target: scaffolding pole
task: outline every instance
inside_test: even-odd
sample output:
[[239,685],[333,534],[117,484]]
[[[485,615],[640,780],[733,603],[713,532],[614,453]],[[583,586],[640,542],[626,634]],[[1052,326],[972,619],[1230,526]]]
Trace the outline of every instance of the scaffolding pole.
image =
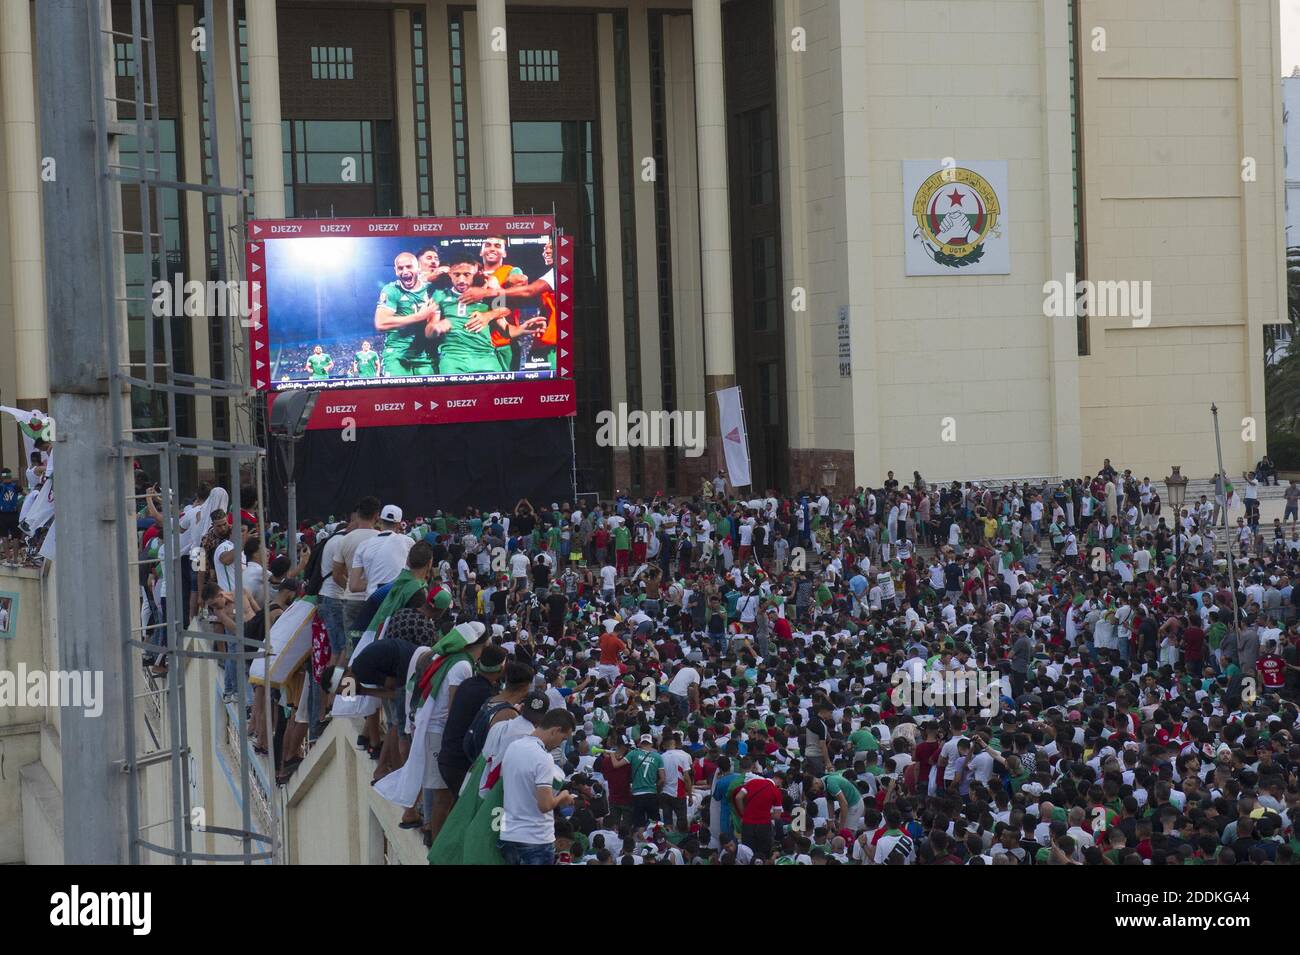
[[[183,608],[181,576],[179,459],[211,456],[230,461],[230,510],[239,524],[242,465],[260,489],[264,451],[245,443],[196,439],[177,433],[177,396],[223,401],[235,396],[246,413],[248,392],[233,361],[243,333],[229,321],[221,326],[222,379],[208,379],[176,372],[172,319],[157,319],[140,306],[148,299],[127,294],[127,240],[140,266],[133,283],[171,279],[161,236],[152,231],[166,189],[228,198],[247,194],[241,173],[237,187],[163,179],[155,51],[156,23],[152,0],[129,0],[129,23],[113,26],[111,0],[52,0],[35,5],[43,154],[55,160],[56,175],[43,190],[46,262],[63,262],[75,250],[77,267],[49,271],[51,414],[58,426],[55,473],[64,470],[55,495],[55,521],[64,529],[63,552],[99,555],[96,578],[72,560],[53,560],[59,617],[60,669],[103,673],[103,716],[91,720],[77,707],[62,710],[62,742],[66,863],[139,863],[161,858],[180,863],[277,861],[282,844],[278,795],[268,791],[269,832],[257,832],[252,816],[253,778],[257,771],[245,706],[236,704],[231,715],[240,806],[235,826],[204,824],[205,832],[234,840],[239,849],[229,853],[198,851],[193,834],[185,675],[191,660],[235,660],[240,701],[248,690],[247,664],[266,653],[263,640],[246,643],[242,615],[222,651],[207,650],[178,624]],[[162,550],[156,559],[137,554],[136,509],[140,500],[156,500]],[[150,622],[134,619],[150,570],[172,587],[170,611],[161,623],[149,594]],[[211,55],[204,58],[210,121],[204,134],[215,169],[220,170]],[[232,77],[237,74],[232,6],[218,24],[212,0],[201,0],[207,26],[226,31]],[[157,491],[141,496],[134,485],[133,464],[157,462]],[[137,69],[127,81],[115,75],[113,43],[130,43]],[[222,237],[227,223],[217,202],[216,282],[230,278]],[[147,800],[144,780],[153,767],[170,789],[170,801]],[[145,655],[163,661],[167,675],[145,673],[142,693],[136,688]],[[140,218],[139,230],[123,230],[124,187]],[[147,401],[155,420],[136,428],[131,397]],[[140,357],[131,351],[133,321],[139,321]],[[242,606],[242,577],[234,576],[235,601]],[[243,230],[242,204],[231,229]],[[273,779],[269,756],[262,774]],[[257,524],[264,527],[259,493]],[[133,95],[118,95],[130,83]]]
[[93,73],[103,39],[98,33],[98,11],[81,0],[47,0],[34,7],[42,154],[55,160],[55,179],[43,188],[45,262],[62,263],[76,250],[77,267],[46,269],[51,414],[58,426],[54,452],[56,525],[64,530],[64,554],[101,556],[90,562],[66,558],[53,561],[58,611],[60,670],[102,673],[104,698],[101,717],[91,718],[82,708],[66,707],[61,712],[64,820],[75,820],[76,838],[64,839],[64,861],[69,864],[121,864],[128,860],[128,835],[137,822],[128,818],[127,728],[120,715],[134,709],[124,690],[124,653],[120,642],[105,638],[105,630],[131,629],[130,611],[117,585],[87,579],[87,569],[125,565],[127,538],[107,491],[122,497],[126,492],[113,438],[121,433],[122,393],[117,387],[109,344],[118,336],[114,222],[103,213],[113,205],[106,177],[108,135],[100,117],[104,78]]

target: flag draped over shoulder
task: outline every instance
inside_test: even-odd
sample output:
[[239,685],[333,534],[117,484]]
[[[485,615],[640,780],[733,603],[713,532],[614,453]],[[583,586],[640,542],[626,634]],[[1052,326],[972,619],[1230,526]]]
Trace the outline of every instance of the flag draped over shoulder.
[[434,645],[432,660],[422,673],[413,675],[408,688],[411,694],[412,710],[418,710],[426,700],[436,698],[441,686],[452,666],[461,660],[473,661],[465,649],[468,643],[465,636],[458,627],[452,629]]
[[392,615],[407,606],[413,596],[425,587],[424,582],[413,576],[408,569],[404,569],[393,582],[387,594],[369,623],[351,656],[350,663],[368,645],[381,637],[384,626]]
[[450,672],[457,662],[464,660],[473,665],[473,657],[465,648],[482,637],[487,630],[481,622],[460,623],[434,645],[430,662],[420,670],[413,669],[420,655],[412,659],[413,670],[408,681],[408,714],[415,714],[411,746],[407,760],[402,767],[384,777],[375,784],[375,791],[390,802],[403,807],[412,807],[423,786],[426,760],[437,758],[437,753],[428,751],[427,732],[438,693]]

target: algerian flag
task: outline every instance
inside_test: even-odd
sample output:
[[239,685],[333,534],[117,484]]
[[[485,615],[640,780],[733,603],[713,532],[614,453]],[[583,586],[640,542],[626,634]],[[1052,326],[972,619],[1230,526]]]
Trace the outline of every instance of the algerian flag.
[[[434,645],[430,661],[421,672],[413,673],[408,681],[409,713],[416,713],[408,758],[402,767],[379,780],[374,787],[376,792],[391,803],[405,808],[413,805],[423,786],[425,762],[429,759],[436,759],[438,754],[427,752],[427,732],[436,698],[449,672],[461,660],[473,662],[465,647],[480,641],[486,632],[485,624],[477,622],[460,623]],[[422,662],[418,653],[411,663]]]
[[404,569],[395,580],[377,611],[364,632],[349,660],[350,665],[361,651],[371,643],[382,637],[382,632],[389,618],[397,611],[404,608],[415,594],[425,587],[424,582],[412,576],[409,569]]
[[423,673],[412,676],[407,688],[412,694],[412,709],[422,706],[425,700],[435,698],[453,663],[460,659],[470,659],[466,647],[482,638],[486,631],[485,625],[478,622],[467,622],[456,626],[433,645],[433,657]]

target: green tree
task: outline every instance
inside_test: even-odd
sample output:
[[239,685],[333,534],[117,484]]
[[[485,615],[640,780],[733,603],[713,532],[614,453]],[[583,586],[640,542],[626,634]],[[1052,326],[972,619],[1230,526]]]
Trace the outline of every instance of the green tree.
[[1279,355],[1274,332],[1275,326],[1266,326],[1265,348],[1268,359],[1265,369],[1265,385],[1269,451],[1275,465],[1281,469],[1300,469],[1300,439],[1296,432],[1300,417],[1300,336],[1295,335],[1295,329],[1300,328],[1300,245],[1287,248],[1287,274],[1288,312],[1292,334]]

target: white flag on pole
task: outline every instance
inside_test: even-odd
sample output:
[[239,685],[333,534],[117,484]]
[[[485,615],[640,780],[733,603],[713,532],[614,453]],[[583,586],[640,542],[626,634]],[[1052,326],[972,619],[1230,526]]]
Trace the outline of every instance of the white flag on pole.
[[750,458],[740,388],[736,386],[717,391],[721,436],[730,482],[733,487],[747,487],[751,485]]

